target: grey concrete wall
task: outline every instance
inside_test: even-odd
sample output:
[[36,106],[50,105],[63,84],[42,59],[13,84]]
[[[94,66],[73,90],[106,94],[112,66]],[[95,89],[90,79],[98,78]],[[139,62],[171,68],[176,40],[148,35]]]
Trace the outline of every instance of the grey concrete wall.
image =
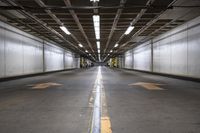
[[[133,55],[134,59],[128,61],[132,61],[133,65],[132,69],[136,69],[141,70],[150,71],[175,75],[182,76],[192,77],[196,78],[200,78],[200,59],[199,61],[200,53],[200,17],[198,17],[182,25],[163,34],[155,38],[151,42],[147,42],[138,47],[134,49],[133,50]],[[126,62],[127,58],[131,57],[125,53],[125,57],[124,59],[126,63],[127,64],[131,64],[130,62]],[[151,43],[152,43],[153,49],[151,49]],[[152,52],[153,54],[150,53]],[[152,69],[150,68],[153,67]]]
[[[75,65],[71,65],[76,63],[74,57],[71,52],[68,51],[69,54],[65,55],[66,50],[63,49],[54,45],[54,44],[45,41],[22,31],[3,22],[0,22],[0,78],[16,76],[31,74],[39,73],[43,72],[67,69],[76,67]],[[65,64],[71,64],[66,67],[64,68]],[[44,46],[44,51],[43,49]],[[67,58],[69,57],[70,59]]]

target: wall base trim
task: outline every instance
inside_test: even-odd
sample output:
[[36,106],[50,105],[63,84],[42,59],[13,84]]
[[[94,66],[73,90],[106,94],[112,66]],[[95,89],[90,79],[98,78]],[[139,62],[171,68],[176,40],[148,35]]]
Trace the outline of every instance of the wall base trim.
[[54,73],[66,71],[69,71],[74,70],[79,68],[72,68],[70,69],[59,70],[53,71],[43,72],[30,74],[20,75],[15,76],[7,77],[0,78],[0,82],[8,81],[11,80],[15,80],[23,78],[31,77],[44,75]]
[[122,69],[132,71],[140,72],[145,73],[156,75],[168,77],[173,78],[185,80],[191,81],[200,82],[200,78],[186,76],[178,75],[169,74],[165,73],[154,72],[142,70],[135,69],[121,68],[119,69]]

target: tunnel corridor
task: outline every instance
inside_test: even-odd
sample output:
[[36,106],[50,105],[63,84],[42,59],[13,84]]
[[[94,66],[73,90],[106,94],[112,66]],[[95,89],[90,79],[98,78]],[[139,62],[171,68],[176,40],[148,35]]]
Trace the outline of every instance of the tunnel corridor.
[[200,133],[200,19],[200,0],[0,0],[0,133]]

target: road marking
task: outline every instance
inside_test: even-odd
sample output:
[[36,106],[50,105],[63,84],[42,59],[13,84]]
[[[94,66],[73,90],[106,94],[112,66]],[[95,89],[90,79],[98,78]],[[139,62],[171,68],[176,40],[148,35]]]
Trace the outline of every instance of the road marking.
[[101,117],[101,133],[112,133],[111,126],[110,118],[108,117]]
[[90,130],[90,133],[100,133],[100,129],[101,125],[100,121],[101,115],[101,80],[102,76],[101,73],[101,69],[99,66],[98,71],[98,72],[94,87],[95,95],[94,100],[93,113],[92,118],[92,122]]
[[102,92],[101,95],[102,93],[101,97],[102,105],[101,104],[102,109],[101,116],[101,133],[112,133],[111,125],[111,121],[109,115],[108,114],[107,103],[105,94],[105,90],[103,86],[102,88]]
[[[101,67],[99,67],[98,70],[98,72],[94,87],[95,94],[93,110],[92,120],[91,124],[90,133],[112,133],[111,126],[110,118],[108,117],[106,100],[105,95],[105,90],[103,88],[103,84],[101,71]],[[90,102],[92,101],[90,97],[89,103]]]
[[27,86],[31,86],[32,89],[46,89],[53,86],[61,86],[62,84],[50,82],[46,82],[48,83],[42,83],[30,85]]
[[158,86],[164,85],[162,84],[153,83],[143,82],[139,82],[135,83],[129,84],[129,86],[141,86],[146,89],[149,90],[166,90]]

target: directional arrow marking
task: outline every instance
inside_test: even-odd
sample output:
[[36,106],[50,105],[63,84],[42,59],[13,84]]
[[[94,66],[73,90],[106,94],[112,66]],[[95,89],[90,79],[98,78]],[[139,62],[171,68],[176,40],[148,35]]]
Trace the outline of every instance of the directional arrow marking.
[[146,89],[149,90],[166,90],[158,86],[163,85],[161,84],[154,83],[142,82],[139,82],[135,83],[129,84],[129,86],[141,86]]
[[32,89],[44,89],[48,88],[52,86],[61,86],[62,84],[55,83],[51,82],[46,82],[48,83],[41,83],[32,85],[28,85],[32,87]]

